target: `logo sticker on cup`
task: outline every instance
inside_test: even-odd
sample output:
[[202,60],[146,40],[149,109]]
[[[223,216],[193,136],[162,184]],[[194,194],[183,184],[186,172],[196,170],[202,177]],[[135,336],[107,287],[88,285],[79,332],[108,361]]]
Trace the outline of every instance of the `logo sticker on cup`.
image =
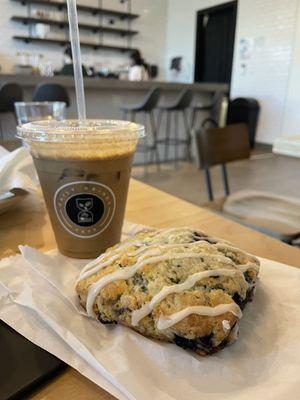
[[62,185],[56,192],[54,198],[54,206],[58,219],[66,230],[73,235],[82,238],[89,238],[97,236],[107,228],[111,221],[114,215],[116,202],[114,193],[110,188],[103,184],[97,182],[85,181],[78,181]]

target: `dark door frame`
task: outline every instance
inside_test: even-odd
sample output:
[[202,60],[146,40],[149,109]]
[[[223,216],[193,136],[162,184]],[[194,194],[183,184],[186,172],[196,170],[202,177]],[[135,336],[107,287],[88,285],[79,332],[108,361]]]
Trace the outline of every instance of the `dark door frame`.
[[[196,16],[196,33],[194,53],[194,61],[195,59],[194,68],[194,83],[195,81],[196,75],[200,68],[199,61],[201,58],[198,53],[203,54],[204,48],[204,44],[200,40],[203,29],[203,25],[198,23],[200,16],[204,17],[206,14],[228,8],[229,6],[233,6],[234,8],[235,33],[236,33],[237,11],[238,4],[238,0],[233,0],[222,4],[197,11]],[[232,55],[230,77],[229,86],[230,88],[232,73],[233,57]],[[234,37],[233,50],[235,45],[235,39]],[[203,39],[203,34],[202,37]]]

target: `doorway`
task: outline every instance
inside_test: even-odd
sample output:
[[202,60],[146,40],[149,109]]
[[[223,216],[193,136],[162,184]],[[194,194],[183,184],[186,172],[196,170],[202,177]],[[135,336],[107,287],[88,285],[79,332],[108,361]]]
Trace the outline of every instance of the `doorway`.
[[230,83],[234,48],[235,31],[236,27],[237,1],[231,1],[231,2],[203,10],[197,12],[196,48],[195,51],[195,64],[194,81],[199,82]]

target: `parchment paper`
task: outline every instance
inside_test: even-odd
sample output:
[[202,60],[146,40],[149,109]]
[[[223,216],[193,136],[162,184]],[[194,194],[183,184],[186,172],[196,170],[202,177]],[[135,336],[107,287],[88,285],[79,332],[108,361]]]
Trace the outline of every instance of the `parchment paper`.
[[11,152],[8,151],[1,146],[0,147],[0,196],[4,193],[8,192],[12,189],[16,188],[20,188],[24,189],[28,191],[33,191],[37,188],[38,184],[38,180],[36,172],[33,163],[32,158],[27,148],[21,147]]
[[[254,301],[246,307],[240,326],[240,337],[236,343],[213,356],[201,357],[183,350],[176,346],[148,339],[122,326],[105,326],[87,317],[79,305],[73,288],[78,272],[85,262],[66,258],[55,251],[45,254],[28,247],[21,247],[22,254],[0,261],[0,318],[30,340],[60,358],[97,384],[120,399],[162,400],[175,399],[185,400],[212,399],[251,400],[255,399],[274,400],[299,398],[300,382],[300,270],[265,259],[261,259],[260,279]],[[127,235],[138,230],[139,226],[127,224],[124,231]]]

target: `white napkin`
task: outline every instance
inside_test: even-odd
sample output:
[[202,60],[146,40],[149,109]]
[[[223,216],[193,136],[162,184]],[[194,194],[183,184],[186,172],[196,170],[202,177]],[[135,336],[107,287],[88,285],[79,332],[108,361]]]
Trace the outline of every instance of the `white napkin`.
[[[94,382],[120,399],[162,400],[171,399],[186,400],[200,399],[251,400],[255,399],[273,400],[297,398],[300,385],[300,343],[299,339],[300,325],[300,270],[265,259],[261,259],[260,280],[253,303],[246,306],[240,328],[240,337],[236,343],[213,356],[201,358],[174,345],[150,340],[122,326],[105,326],[85,316],[78,303],[74,288],[75,279],[84,262],[60,256],[56,251],[46,254],[28,247],[22,247],[22,254],[0,261],[0,318],[27,338],[68,363]],[[139,229],[135,225],[131,226],[131,231]]]
[[20,188],[29,191],[35,190],[38,184],[38,180],[32,159],[29,152],[25,147],[21,147],[11,152],[7,151],[7,150],[0,146],[0,195],[4,193],[8,192],[12,189],[16,188]]

